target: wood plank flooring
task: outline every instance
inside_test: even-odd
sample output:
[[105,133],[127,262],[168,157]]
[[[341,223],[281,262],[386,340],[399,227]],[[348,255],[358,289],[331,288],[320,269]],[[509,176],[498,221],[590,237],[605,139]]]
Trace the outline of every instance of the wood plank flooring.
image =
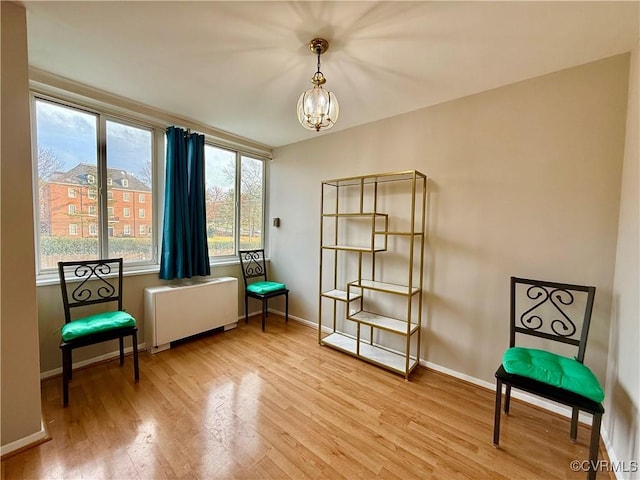
[[569,420],[514,400],[510,417],[503,417],[500,450],[492,447],[493,392],[424,368],[418,368],[407,383],[402,377],[317,344],[317,331],[292,320],[287,326],[281,317],[270,316],[263,334],[257,316],[236,329],[199,338],[153,356],[140,354],[140,383],[133,383],[132,362],[128,356],[122,369],[116,360],[76,371],[70,389],[70,407],[61,407],[61,378],[43,381],[42,394],[45,422],[52,440],[2,460],[2,479],[172,479],[177,478],[226,479],[489,479],[584,479],[587,474],[570,470],[570,461],[587,458],[589,429],[581,425],[576,445],[569,441]]

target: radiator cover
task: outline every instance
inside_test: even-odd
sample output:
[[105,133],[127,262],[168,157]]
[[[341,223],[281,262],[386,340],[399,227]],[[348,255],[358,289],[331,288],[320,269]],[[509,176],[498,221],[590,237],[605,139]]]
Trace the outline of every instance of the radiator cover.
[[237,327],[238,311],[238,280],[233,277],[221,277],[204,280],[199,280],[177,285],[158,286],[145,288],[145,340],[148,350],[151,354],[170,348],[171,342],[221,327],[227,330]]

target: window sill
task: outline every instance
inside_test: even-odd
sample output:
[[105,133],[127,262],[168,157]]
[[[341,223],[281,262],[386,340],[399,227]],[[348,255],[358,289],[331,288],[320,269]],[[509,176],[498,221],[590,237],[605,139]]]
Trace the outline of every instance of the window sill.
[[[135,266],[124,266],[123,277],[155,274],[159,274],[159,265],[155,265]],[[45,273],[36,276],[36,287],[51,285],[56,285],[60,283],[57,270]],[[218,267],[235,265],[239,265],[239,260],[234,257],[229,257],[210,263],[212,270]]]

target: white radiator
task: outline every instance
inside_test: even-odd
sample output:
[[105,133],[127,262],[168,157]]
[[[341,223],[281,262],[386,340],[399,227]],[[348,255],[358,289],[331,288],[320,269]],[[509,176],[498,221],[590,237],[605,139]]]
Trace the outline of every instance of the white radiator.
[[179,285],[149,287],[145,289],[145,341],[149,352],[154,353],[170,348],[170,342],[185,338],[200,333],[222,327],[225,331],[237,327],[238,309],[238,283],[236,278],[230,277],[221,277],[205,280],[201,280]]

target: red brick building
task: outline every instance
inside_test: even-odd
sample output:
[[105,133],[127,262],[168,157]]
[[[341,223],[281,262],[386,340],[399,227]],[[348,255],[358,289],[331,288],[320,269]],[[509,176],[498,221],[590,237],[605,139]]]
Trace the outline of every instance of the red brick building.
[[[40,219],[41,233],[53,236],[79,237],[86,238],[99,236],[99,213],[96,166],[80,164],[66,172],[56,172],[41,186],[40,203]],[[107,206],[108,236],[113,237],[149,237],[152,232],[152,202],[151,189],[143,182],[127,171],[108,168],[107,173]]]

